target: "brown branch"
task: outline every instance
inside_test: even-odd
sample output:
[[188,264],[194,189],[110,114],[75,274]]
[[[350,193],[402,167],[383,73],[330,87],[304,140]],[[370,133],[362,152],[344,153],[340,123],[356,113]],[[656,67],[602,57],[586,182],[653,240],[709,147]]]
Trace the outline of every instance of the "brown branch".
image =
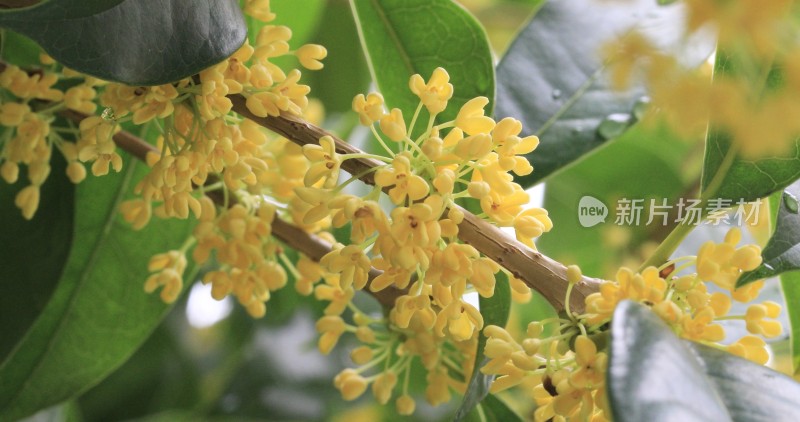
[[32,6],[39,3],[42,0],[0,0],[0,9],[9,9],[22,8]]
[[[498,228],[479,218],[463,208],[459,207],[466,217],[459,226],[459,238],[499,264],[540,294],[559,311],[564,310],[564,301],[568,284],[566,277],[566,266],[542,254],[532,250]],[[233,110],[245,117],[299,145],[316,144],[321,136],[331,136],[335,141],[337,153],[343,154],[363,152],[330,133],[296,116],[285,114],[275,117],[271,116],[261,117],[254,115],[246,106],[246,100],[244,96],[238,94],[229,96],[233,104]],[[582,281],[574,286],[570,301],[570,310],[580,313],[583,311],[586,296],[597,291],[601,280],[584,276]],[[349,159],[342,163],[342,169],[351,174],[361,174],[370,169],[382,164],[375,159]],[[365,183],[374,184],[372,171],[360,179]]]

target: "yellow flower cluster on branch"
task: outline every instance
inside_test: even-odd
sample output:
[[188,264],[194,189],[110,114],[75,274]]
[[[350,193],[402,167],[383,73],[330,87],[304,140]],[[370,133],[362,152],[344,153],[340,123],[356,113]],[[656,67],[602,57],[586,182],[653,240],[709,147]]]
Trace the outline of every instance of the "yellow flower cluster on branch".
[[[585,313],[572,313],[569,309],[560,317],[530,323],[525,337],[520,343],[501,327],[487,326],[483,333],[489,338],[484,352],[491,360],[481,368],[482,372],[498,376],[490,389],[495,392],[519,385],[533,385],[532,395],[538,405],[533,418],[539,422],[554,418],[562,420],[609,420],[611,415],[608,411],[604,388],[607,356],[603,350],[607,342],[607,328],[615,308],[622,300],[632,300],[647,305],[680,337],[718,348],[762,364],[770,358],[763,337],[773,338],[781,334],[781,324],[776,320],[781,310],[780,305],[770,301],[748,306],[744,315],[729,315],[733,300],[745,303],[755,300],[764,282],[760,281],[735,289],[735,282],[743,272],[755,269],[761,262],[760,248],[754,245],[735,246],[742,240],[740,230],[735,228],[729,231],[722,243],[708,241],[701,247],[697,256],[681,257],[666,263],[660,268],[649,267],[638,273],[622,267],[614,279],[601,284],[598,292],[586,297]],[[727,345],[721,343],[726,337],[721,321],[742,320],[749,334]],[[573,283],[581,278],[580,270],[573,265],[567,272],[569,281]],[[695,266],[697,273],[674,276],[691,268]],[[714,284],[718,291],[710,292],[708,284]]]
[[[122,124],[142,125],[159,135],[145,158],[150,171],[135,187],[135,198],[122,204],[120,213],[135,228],[144,228],[152,218],[196,219],[192,239],[178,249],[153,256],[144,288],[149,294],[158,290],[163,301],[173,303],[181,293],[189,255],[196,264],[216,265],[202,276],[217,300],[234,295],[252,317],[264,317],[271,294],[293,280],[297,293],[328,303],[316,325],[321,353],[329,354],[347,332],[361,343],[349,354],[356,367],[343,370],[332,382],[346,400],[355,400],[369,389],[380,405],[393,401],[399,414],[413,414],[417,403],[408,388],[413,365],[421,365],[426,375],[425,399],[434,406],[450,401],[453,392],[463,393],[470,378],[481,329],[488,338],[484,354],[491,360],[481,371],[496,375],[493,392],[532,381],[537,420],[572,418],[603,420],[608,417],[604,387],[607,358],[603,344],[606,327],[617,302],[629,298],[650,305],[680,336],[711,344],[762,363],[768,358],[762,337],[778,336],[780,305],[770,302],[751,305],[744,315],[728,315],[732,300],[754,300],[761,283],[733,290],[738,275],[760,264],[758,247],[736,247],[740,236],[733,231],[724,242],[705,244],[697,256],[678,260],[679,270],[695,264],[698,274],[668,278],[652,267],[638,273],[625,269],[585,300],[585,309],[570,308],[570,297],[585,280],[577,267],[558,266],[551,276],[567,284],[564,316],[529,324],[526,338],[518,342],[500,326],[485,327],[482,314],[464,297],[473,291],[482,297],[494,296],[497,272],[504,271],[516,297],[529,298],[531,281],[523,273],[502,268],[500,256],[515,255],[542,260],[533,241],[553,227],[546,210],[528,206],[529,196],[513,179],[534,171],[526,157],[540,142],[536,136],[521,136],[522,122],[509,117],[498,121],[485,114],[489,99],[480,96],[464,103],[450,122],[441,118],[455,91],[444,68],[436,68],[428,80],[413,74],[407,87],[420,101],[414,113],[387,107],[380,92],[356,96],[351,107],[383,150],[375,154],[343,149],[335,136],[321,135],[302,147],[270,135],[251,119],[306,114],[311,121],[320,117],[297,68],[287,71],[276,65],[274,59],[293,54],[305,69],[318,70],[327,51],[319,45],[304,45],[292,51],[290,28],[265,24],[251,44],[247,42],[228,59],[179,82],[149,87],[106,84],[48,62],[48,73],[28,73],[10,65],[0,75],[0,124],[7,127],[1,138],[0,174],[8,182],[17,181],[20,165],[26,165],[30,182],[15,198],[25,217],[31,219],[39,200],[39,188],[49,174],[49,160],[54,146],[66,157],[68,177],[76,184],[86,177],[86,162],[95,176],[121,171],[123,161],[114,144]],[[625,83],[640,60],[650,61],[653,80],[671,75],[678,65],[653,53],[646,41],[630,36],[615,70],[619,84]],[[519,242],[490,257],[478,243],[460,240],[466,222],[479,220],[487,227],[510,227]],[[323,253],[302,253],[293,261],[273,234],[273,226],[290,222],[305,235],[316,235],[334,245]],[[381,315],[364,313],[353,301],[358,292],[396,292]],[[718,345],[724,334],[719,320],[743,320],[750,334],[727,346]],[[242,5],[249,16],[269,24],[274,18],[267,0],[245,0]],[[65,128],[53,126],[56,112],[96,113],[98,102],[104,111]],[[735,95],[730,91],[704,91],[704,80],[679,78],[677,86],[712,96]],[[359,180],[375,183],[365,194],[355,195],[349,186]],[[665,87],[653,86],[657,104],[667,104],[671,99]],[[64,77],[80,82],[62,92],[52,87]],[[456,204],[467,202],[481,210],[475,217]],[[675,119],[702,116],[703,109],[690,109]],[[726,291],[710,293],[706,283],[712,283]],[[347,179],[341,180],[341,169],[354,169]],[[328,233],[340,228],[338,239]],[[359,167],[347,164],[369,162]]]
[[[480,312],[462,298],[471,290],[487,297],[494,295],[495,275],[502,268],[473,247],[458,240],[459,226],[464,216],[454,201],[467,199],[482,205],[484,218],[493,224],[517,228],[519,239],[532,246],[535,238],[553,227],[545,210],[527,207],[528,197],[507,171],[528,174],[532,169],[522,155],[534,149],[539,140],[534,137],[520,138],[521,124],[512,118],[496,122],[483,114],[488,100],[481,97],[464,104],[456,120],[436,124],[436,116],[445,109],[453,91],[446,70],[438,68],[427,83],[419,74],[411,77],[409,86],[421,101],[409,124],[399,109],[386,110],[382,94],[357,95],[352,107],[383,148],[382,154],[338,153],[333,139],[323,136],[317,145],[305,145],[302,152],[311,164],[303,185],[294,191],[305,206],[294,209],[305,211],[295,219],[306,226],[349,227],[349,238],[322,258],[317,267],[307,260],[297,267],[299,290],[331,302],[317,326],[321,334],[319,348],[326,354],[346,331],[354,332],[364,345],[354,350],[352,357],[359,368],[345,370],[334,381],[345,399],[353,399],[364,393],[370,384],[379,403],[387,403],[396,388],[400,390],[396,403],[399,412],[413,412],[413,401],[406,388],[412,361],[418,357],[428,372],[427,400],[434,405],[449,401],[452,390],[463,392],[483,322]],[[366,316],[350,302],[357,291],[367,289],[376,293],[391,287],[408,293],[399,296],[385,317]],[[366,158],[382,163],[339,183],[339,172],[347,161]],[[370,173],[376,186],[363,196],[344,193],[346,186]],[[425,109],[428,118],[415,140],[411,137]],[[356,314],[355,325],[348,325],[341,316],[349,308]],[[378,200],[385,194],[393,205],[383,207]],[[371,269],[382,271],[368,284]],[[385,370],[367,375],[379,363]]]

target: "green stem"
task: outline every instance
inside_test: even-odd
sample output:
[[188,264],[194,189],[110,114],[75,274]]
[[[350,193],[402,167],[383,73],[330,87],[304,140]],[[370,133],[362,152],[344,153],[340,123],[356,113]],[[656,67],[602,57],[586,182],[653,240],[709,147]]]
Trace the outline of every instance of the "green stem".
[[[671,255],[690,232],[695,227],[690,219],[683,219],[679,225],[675,227],[659,246],[653,254],[640,266],[639,272],[650,266],[658,266],[667,261]],[[715,174],[700,197],[702,210],[705,211],[705,206],[709,199],[717,193],[728,173],[738,153],[738,146],[732,143]],[[705,214],[701,217],[705,218]]]

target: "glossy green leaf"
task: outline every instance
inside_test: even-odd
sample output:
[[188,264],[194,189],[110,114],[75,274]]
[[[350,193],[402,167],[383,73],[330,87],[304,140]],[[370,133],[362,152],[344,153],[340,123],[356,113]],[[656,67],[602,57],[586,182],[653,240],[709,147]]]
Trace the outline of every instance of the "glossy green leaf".
[[[718,188],[708,194],[712,198],[719,198],[734,201],[752,201],[784,188],[800,177],[800,141],[796,141],[784,156],[773,156],[755,161],[738,156],[734,157],[733,162],[725,173],[717,176],[731,147],[731,136],[723,131],[712,128],[708,131],[702,185],[704,191],[708,189],[715,178],[722,177]],[[717,53],[715,67],[715,74],[734,74],[739,72],[735,58],[722,52]],[[781,89],[784,81],[780,64],[771,68],[766,81],[767,90]]]
[[630,301],[624,301],[617,306],[612,319],[610,352],[607,373],[607,390],[609,402],[615,420],[620,422],[653,420],[712,421],[730,420],[731,416],[711,381],[706,377],[702,366],[684,342],[674,335],[668,326],[656,315],[643,305]]
[[625,301],[618,305],[612,320],[610,353],[607,377],[607,389],[614,420],[621,421],[666,420],[687,420],[710,421],[798,420],[800,416],[800,385],[785,375],[721,351],[679,339],[665,323],[645,306],[635,302]]
[[[789,324],[789,348],[792,370],[796,375],[800,370],[800,307],[796,306],[787,306],[786,308]],[[776,229],[780,215],[786,213],[786,209],[783,194],[783,192],[776,192],[768,197],[769,205],[769,216],[759,216],[759,218],[769,218],[772,237],[768,243],[773,243],[773,238],[784,237],[783,232]],[[779,276],[784,302],[788,304],[795,304],[800,303],[800,272],[794,271],[781,273]],[[788,188],[792,189],[799,183],[795,183]],[[790,215],[784,215],[785,219]]]
[[32,220],[25,220],[13,202],[17,192],[29,184],[24,176],[13,186],[0,181],[0,241],[4,246],[0,258],[0,266],[3,270],[0,282],[4,294],[0,295],[0,323],[3,327],[0,339],[0,360],[4,359],[21,339],[44,308],[56,287],[69,253],[73,229],[74,207],[74,187],[63,174],[66,166],[62,158],[53,161],[51,175],[42,187],[39,209]]
[[797,205],[797,199],[800,194],[800,182],[795,182],[784,190],[780,202],[777,206],[777,219],[774,226],[774,232],[769,241],[762,252],[763,263],[756,269],[742,275],[737,282],[738,287],[761,279],[775,276],[786,272],[800,269],[800,215]]
[[708,378],[717,390],[733,420],[745,422],[754,421],[800,420],[800,384],[791,378],[762,365],[740,358],[729,353],[693,342],[684,342],[696,355]]
[[[475,363],[472,374],[461,404],[456,412],[454,420],[459,421],[466,417],[476,405],[486,398],[489,393],[489,387],[494,379],[493,375],[485,375],[479,370],[486,362],[484,351],[487,338],[481,331],[479,338]],[[489,298],[479,297],[479,308],[484,321],[484,326],[494,325],[503,327],[507,324],[510,312],[511,300],[511,292],[507,277],[504,272],[499,272],[497,278],[494,295]]]
[[156,85],[175,81],[194,74],[228,57],[240,47],[247,34],[238,0],[221,0],[210,2],[200,2],[192,0],[141,0],[133,1],[111,0],[49,0],[28,8],[0,10],[0,27],[10,28],[37,41],[47,53],[66,66],[99,78],[136,85]]
[[[444,67],[450,76],[450,82],[454,87],[454,94],[445,111],[440,116],[441,120],[452,120],[465,102],[477,96],[487,96],[493,103],[495,87],[493,62],[487,37],[481,25],[461,6],[450,0],[351,0],[362,42],[373,77],[388,106],[400,108],[408,124],[420,100],[409,89],[409,78],[414,74],[419,74],[427,81],[436,67]],[[487,113],[491,113],[492,104],[487,107]],[[427,121],[425,117],[420,125]]]
[[[642,108],[646,93],[641,83],[623,92],[613,91],[603,74],[604,65],[599,55],[602,47],[634,28],[664,47],[674,46],[682,40],[682,8],[678,5],[660,7],[652,0],[634,0],[622,2],[605,2],[593,0],[572,0],[568,1],[550,1],[543,5],[509,48],[497,68],[497,118],[512,117],[523,121],[523,134],[537,134],[541,142],[538,148],[527,157],[535,168],[534,173],[516,180],[524,186],[532,185],[620,135],[637,120],[635,109]],[[699,63],[711,53],[712,43],[698,37],[690,41],[697,46],[686,58],[687,63]]]
[[[143,284],[148,275],[147,264],[153,254],[180,247],[190,234],[190,221],[153,220],[144,230],[134,231],[119,215],[119,203],[129,195],[136,181],[148,171],[147,165],[127,160],[122,174],[88,178],[77,187],[75,198],[75,217],[72,248],[57,288],[42,312],[13,351],[0,365],[0,420],[13,420],[77,395],[98,382],[120,365],[140,346],[159,322],[168,308],[157,296],[144,293]],[[58,173],[50,177],[63,177]]]

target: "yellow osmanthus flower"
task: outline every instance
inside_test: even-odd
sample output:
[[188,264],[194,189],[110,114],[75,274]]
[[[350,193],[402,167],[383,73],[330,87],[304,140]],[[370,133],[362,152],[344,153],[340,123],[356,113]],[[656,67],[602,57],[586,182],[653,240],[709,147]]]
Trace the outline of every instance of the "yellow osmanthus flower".
[[395,142],[401,142],[406,138],[407,134],[406,124],[404,120],[402,111],[397,108],[393,108],[389,113],[382,116],[379,121],[381,130],[390,139]]
[[337,184],[337,178],[341,163],[337,155],[333,139],[329,136],[323,136],[319,141],[319,145],[308,144],[303,147],[303,152],[306,157],[312,164],[304,178],[304,182],[306,186],[310,187],[316,184],[319,180],[324,180],[324,187],[331,188]]
[[449,76],[445,70],[441,67],[435,69],[429,81],[426,83],[419,74],[412,75],[409,85],[411,91],[420,98],[421,102],[428,110],[433,115],[438,114],[444,110],[453,94],[453,86],[449,82]]
[[276,15],[270,11],[270,0],[245,0],[243,11],[247,15],[257,19],[263,22],[269,22],[275,19]]
[[187,261],[183,252],[179,251],[172,251],[165,253],[156,255],[152,257],[147,268],[152,274],[145,283],[145,291],[149,293],[154,292],[157,288],[162,287],[160,295],[163,301],[167,303],[172,303],[177,299],[182,289],[183,283],[183,274],[187,265]]
[[399,205],[404,203],[407,198],[412,201],[420,200],[429,194],[429,185],[422,177],[412,172],[410,155],[400,154],[394,157],[391,167],[379,169],[375,174],[375,181],[378,186],[390,188],[389,195],[393,202]]
[[384,101],[383,96],[379,93],[371,93],[366,96],[359,94],[355,97],[352,103],[352,109],[359,114],[360,123],[365,126],[368,126],[377,121],[380,121],[385,114],[384,107]]

